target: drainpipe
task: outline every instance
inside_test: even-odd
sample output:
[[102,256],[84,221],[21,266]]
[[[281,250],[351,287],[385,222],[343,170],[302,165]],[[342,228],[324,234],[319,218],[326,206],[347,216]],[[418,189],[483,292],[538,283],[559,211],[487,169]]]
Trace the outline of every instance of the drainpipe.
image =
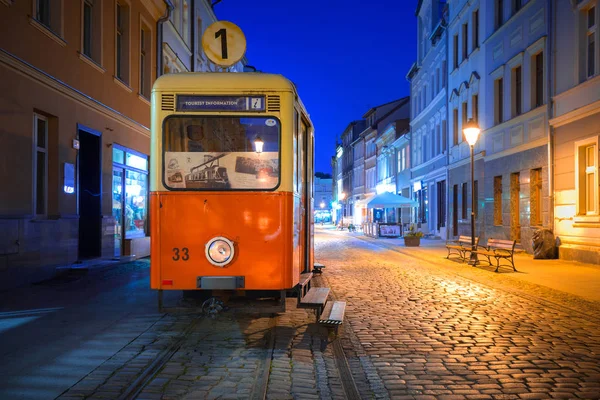
[[[553,33],[556,26],[556,13],[554,5],[554,0],[548,0],[548,13],[550,21],[550,28],[548,31],[548,39],[550,54],[548,61],[548,120],[554,117],[554,103],[552,99],[555,92],[555,72],[554,63],[556,59],[556,45],[553,37]],[[555,232],[554,208],[555,204],[554,193],[554,128],[548,124],[548,172],[549,220],[552,231]]]
[[164,16],[160,18],[157,22],[156,35],[156,50],[157,59],[156,65],[157,67],[156,76],[157,80],[162,74],[163,69],[162,48],[163,37],[162,33],[162,27],[163,23],[167,21],[170,17],[171,13],[174,9],[174,5],[172,4],[171,0],[164,0],[167,6],[167,8]]

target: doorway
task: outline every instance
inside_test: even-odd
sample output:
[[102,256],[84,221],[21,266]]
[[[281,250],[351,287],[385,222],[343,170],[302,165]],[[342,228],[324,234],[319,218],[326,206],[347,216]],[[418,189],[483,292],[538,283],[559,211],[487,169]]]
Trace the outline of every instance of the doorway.
[[122,255],[123,239],[123,220],[124,198],[124,168],[113,167],[112,190],[112,214],[115,222],[114,245],[114,256],[118,258]]
[[78,168],[79,188],[78,193],[79,215],[79,260],[101,257],[101,235],[102,221],[101,206],[102,196],[101,173],[102,160],[101,159],[101,138],[99,132],[95,133],[87,130],[79,129],[78,133],[80,145],[78,157]]

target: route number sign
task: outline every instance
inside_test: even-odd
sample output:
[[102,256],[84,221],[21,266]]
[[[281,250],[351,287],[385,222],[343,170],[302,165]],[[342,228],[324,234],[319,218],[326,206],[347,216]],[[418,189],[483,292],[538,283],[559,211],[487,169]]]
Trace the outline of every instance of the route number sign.
[[228,21],[217,21],[206,28],[202,36],[202,48],[209,59],[214,63],[222,67],[229,67],[241,60],[245,53],[246,47],[246,37],[238,26]]

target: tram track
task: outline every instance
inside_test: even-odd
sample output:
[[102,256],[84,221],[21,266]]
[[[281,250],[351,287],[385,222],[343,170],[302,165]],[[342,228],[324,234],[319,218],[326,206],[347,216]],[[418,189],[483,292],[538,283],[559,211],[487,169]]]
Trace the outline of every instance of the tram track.
[[[282,373],[289,375],[289,395],[296,396],[296,390],[305,390],[301,382],[306,382],[306,377],[295,373],[306,368],[305,360],[297,358],[296,352],[306,351],[306,343],[313,343],[313,339],[306,340],[307,335],[311,338],[321,338],[312,345],[310,366],[313,370],[314,392],[322,399],[336,398],[331,395],[331,387],[341,384],[344,399],[357,400],[362,398],[356,386],[340,337],[331,341],[323,335],[324,330],[314,325],[312,313],[291,309],[287,311],[293,315],[268,313],[250,315],[246,313],[230,309],[231,313],[226,312],[212,319],[204,315],[193,320],[169,346],[161,351],[150,364],[141,371],[135,380],[123,390],[117,400],[129,400],[143,397],[152,392],[152,387],[156,387],[155,380],[161,381],[164,377],[162,370],[178,363],[193,348],[195,352],[217,357],[220,351],[227,352],[226,337],[221,345],[213,340],[219,334],[222,324],[245,326],[251,321],[253,328],[244,332],[245,348],[238,347],[235,351],[242,353],[240,362],[250,364],[252,349],[260,349],[261,355],[252,372],[253,382],[251,390],[242,397],[254,400],[265,400],[281,394],[283,384]],[[286,352],[290,367],[282,372],[281,365],[281,349]],[[187,393],[180,398],[184,399],[202,389],[190,385]],[[193,368],[206,368],[209,372],[213,365],[199,364]],[[326,358],[334,362],[324,363],[317,363],[317,351],[319,359]],[[304,315],[303,320],[298,320],[294,312]],[[199,336],[207,341],[198,342]],[[287,326],[285,320],[281,321],[283,317],[287,318]],[[220,368],[217,362],[213,367]]]

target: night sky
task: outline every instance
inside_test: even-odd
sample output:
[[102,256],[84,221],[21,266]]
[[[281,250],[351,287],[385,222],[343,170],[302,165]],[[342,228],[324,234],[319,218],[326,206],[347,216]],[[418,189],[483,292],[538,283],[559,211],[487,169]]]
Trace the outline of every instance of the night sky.
[[330,161],[335,151],[335,143],[344,129],[352,120],[359,119],[370,108],[410,94],[410,87],[405,77],[416,56],[416,21],[415,12],[417,0],[304,0],[300,1],[282,0],[223,0],[213,8],[219,20],[228,20],[238,25],[246,35],[247,45],[246,56],[250,65],[265,73],[280,73],[294,82],[315,126],[316,148],[316,171],[331,173]]

